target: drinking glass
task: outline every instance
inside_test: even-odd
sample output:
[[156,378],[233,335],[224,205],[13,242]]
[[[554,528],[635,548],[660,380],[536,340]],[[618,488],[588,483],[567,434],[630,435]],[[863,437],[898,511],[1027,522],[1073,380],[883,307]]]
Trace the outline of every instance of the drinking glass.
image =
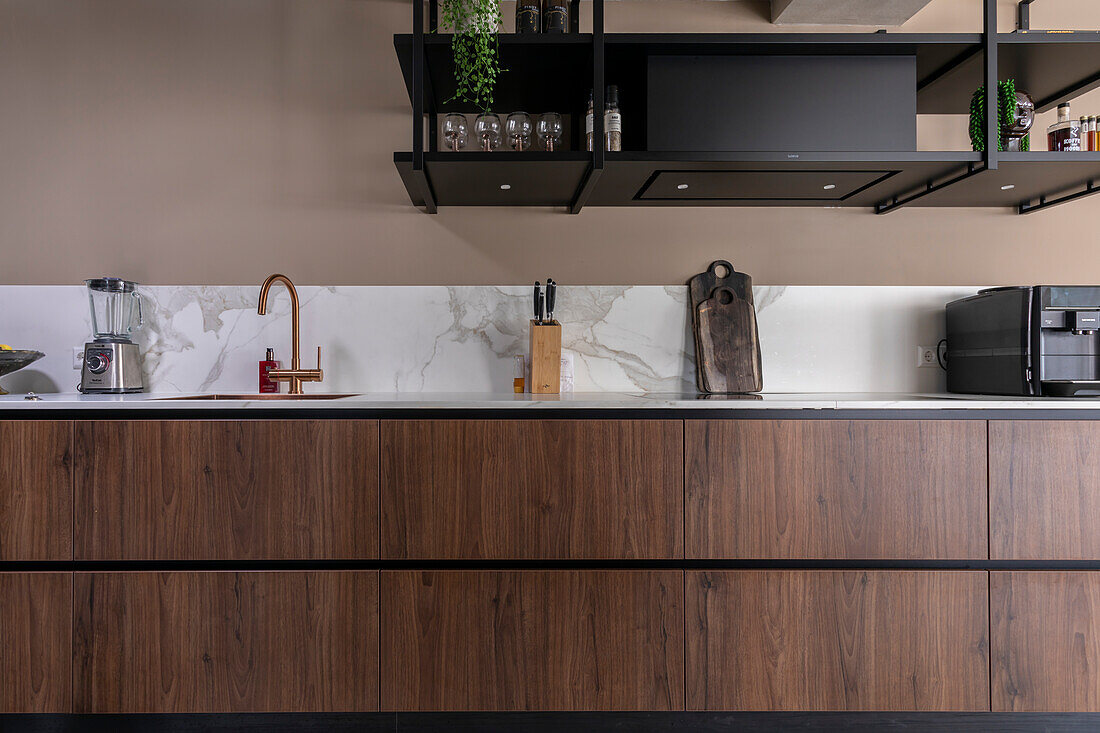
[[538,138],[542,141],[543,148],[549,152],[553,152],[557,146],[561,141],[563,133],[563,123],[561,115],[555,112],[548,112],[541,115],[537,127]]
[[480,142],[482,151],[490,152],[499,148],[501,141],[502,124],[498,114],[485,112],[479,115],[475,122],[475,134]]
[[527,113],[520,111],[512,113],[508,116],[506,124],[506,132],[509,145],[514,151],[521,152],[530,148],[530,140],[533,127],[531,118]]
[[447,114],[444,119],[443,126],[443,132],[444,138],[448,141],[449,147],[452,151],[457,152],[466,147],[468,140],[468,135],[467,120],[464,114],[451,112]]

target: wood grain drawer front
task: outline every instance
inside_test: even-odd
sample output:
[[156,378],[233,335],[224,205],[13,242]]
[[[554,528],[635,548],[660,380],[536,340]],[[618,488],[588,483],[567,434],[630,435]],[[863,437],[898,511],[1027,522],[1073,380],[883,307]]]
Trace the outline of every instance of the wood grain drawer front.
[[72,573],[4,573],[0,572],[0,713],[69,713],[71,708],[71,693]]
[[470,710],[674,710],[683,708],[683,575],[681,571],[492,571],[382,572],[381,585],[382,708],[397,711]]
[[994,559],[1100,560],[1100,422],[1072,421],[991,421],[989,425],[991,553]]
[[670,558],[683,556],[683,421],[639,420],[416,420],[382,422],[382,551],[385,558],[405,559]]
[[987,613],[987,574],[983,571],[688,571],[687,576],[687,702],[690,710],[799,710],[803,711],[912,710],[970,711],[989,710],[989,691]]
[[173,572],[77,573],[75,578],[74,705],[76,712],[93,713],[108,712],[131,713],[376,711],[378,690],[377,643],[377,571],[290,571],[286,572]]
[[1100,712],[1100,572],[1017,571],[991,573],[991,602],[993,670],[993,710],[1004,712]]
[[43,560],[72,560],[72,533],[72,423],[68,421],[0,420],[0,561]]
[[983,421],[771,420],[690,420],[686,422],[687,554],[691,558],[987,559],[986,425]]
[[377,421],[333,420],[205,421],[77,422],[76,549],[77,559],[183,559],[260,560],[377,558],[378,554]]

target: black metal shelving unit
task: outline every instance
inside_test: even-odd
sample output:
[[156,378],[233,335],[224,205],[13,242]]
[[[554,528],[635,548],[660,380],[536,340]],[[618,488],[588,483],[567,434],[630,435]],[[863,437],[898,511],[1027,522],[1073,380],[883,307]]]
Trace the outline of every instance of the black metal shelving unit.
[[[800,150],[768,152],[666,152],[645,150],[645,94],[624,97],[623,113],[633,124],[624,135],[624,152],[441,152],[436,136],[438,114],[449,111],[469,111],[448,102],[454,90],[449,35],[433,33],[439,0],[413,1],[413,33],[393,36],[413,111],[412,151],[395,153],[394,161],[414,205],[434,214],[439,206],[552,206],[578,213],[585,206],[828,206],[867,207],[881,214],[907,207],[1011,207],[1023,215],[1100,192],[1100,153],[906,152],[826,153]],[[573,148],[583,148],[583,105],[591,88],[596,109],[602,109],[605,78],[634,89],[645,89],[645,59],[655,54],[915,56],[917,113],[966,113],[973,89],[985,84],[988,108],[995,108],[996,79],[1012,78],[1033,96],[1040,112],[1100,86],[1100,32],[1057,33],[1030,31],[1023,11],[1018,33],[997,33],[997,0],[982,0],[985,20],[982,34],[796,33],[738,34],[604,34],[603,0],[592,0],[592,32],[578,33],[579,2],[573,0],[573,33],[561,35],[500,35],[503,73],[494,94],[497,109],[556,110],[570,115]],[[603,138],[603,116],[594,116],[595,139]],[[995,118],[988,121],[987,139],[998,139]]]

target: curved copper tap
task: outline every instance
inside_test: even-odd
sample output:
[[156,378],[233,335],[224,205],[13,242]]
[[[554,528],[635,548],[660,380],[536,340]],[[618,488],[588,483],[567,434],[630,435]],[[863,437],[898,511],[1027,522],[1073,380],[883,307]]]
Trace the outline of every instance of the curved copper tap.
[[277,273],[269,276],[262,285],[259,296],[257,311],[258,315],[266,315],[268,298],[271,287],[277,282],[282,282],[290,295],[292,307],[292,355],[291,368],[271,370],[267,373],[269,378],[280,381],[288,381],[290,385],[289,394],[302,394],[302,382],[320,382],[324,379],[321,367],[321,347],[317,346],[317,369],[300,369],[299,332],[299,299],[294,285],[287,276]]

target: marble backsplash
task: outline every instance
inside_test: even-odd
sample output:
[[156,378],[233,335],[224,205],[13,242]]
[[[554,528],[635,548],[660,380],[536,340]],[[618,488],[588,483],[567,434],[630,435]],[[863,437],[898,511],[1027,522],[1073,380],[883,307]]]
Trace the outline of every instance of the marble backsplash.
[[[350,392],[510,392],[513,355],[526,354],[531,286],[424,287],[300,287],[302,365],[313,366],[317,344],[322,347],[323,385],[307,385],[307,390]],[[976,287],[871,287],[767,286],[754,288],[763,356],[764,387],[766,392],[932,392],[944,389],[941,369],[917,368],[917,345],[934,345],[943,335],[943,304],[977,291]],[[290,298],[276,285],[267,317],[256,315],[257,286],[143,286],[145,325],[136,338],[143,347],[147,392],[256,391],[258,362],[269,345],[284,364],[290,363]],[[563,349],[573,354],[575,391],[693,391],[694,363],[686,286],[561,286],[556,316],[563,325]],[[79,379],[72,352],[89,338],[90,324],[86,291],[83,286],[0,286],[0,343],[45,351],[46,358],[4,379],[3,387],[14,392],[73,392]]]

